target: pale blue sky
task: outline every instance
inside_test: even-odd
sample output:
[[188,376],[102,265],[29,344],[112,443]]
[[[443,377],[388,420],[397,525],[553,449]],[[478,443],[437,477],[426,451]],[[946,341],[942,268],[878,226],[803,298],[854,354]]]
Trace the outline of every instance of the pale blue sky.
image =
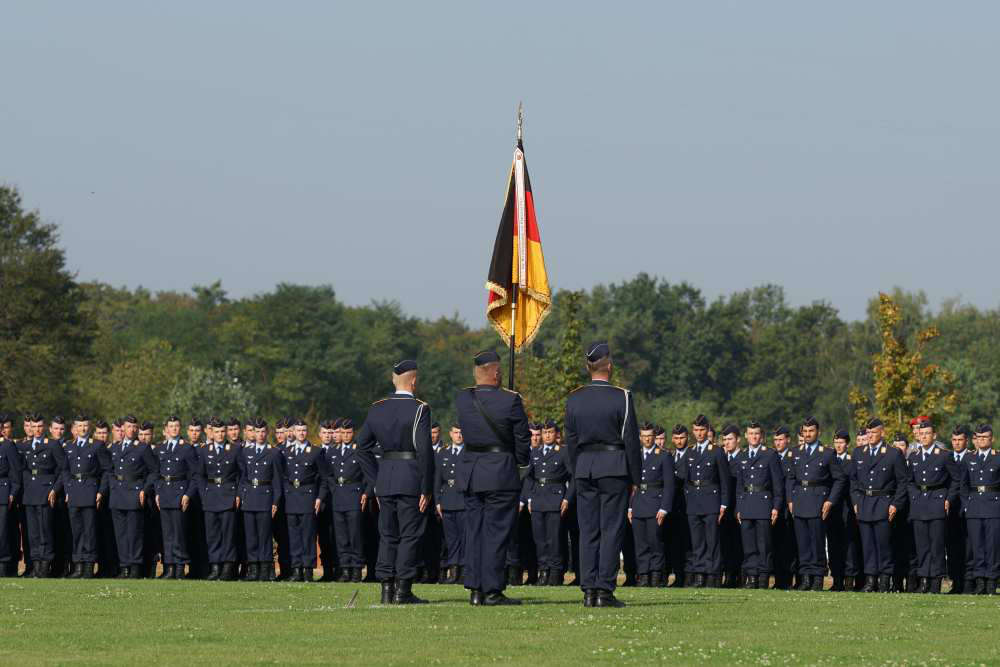
[[428,316],[458,312],[474,325],[484,324],[485,278],[511,154],[516,101],[526,105],[526,145],[551,283],[573,289],[628,278],[641,271],[695,284],[712,297],[766,282],[783,284],[793,304],[827,299],[848,318],[862,317],[868,297],[893,285],[926,290],[933,304],[954,295],[984,307],[996,307],[1000,125],[1000,4],[984,2],[774,3],[552,3],[117,2],[57,3],[7,2],[0,11],[0,55],[4,82],[0,118],[0,181],[19,186],[28,205],[60,225],[71,264],[81,278],[179,291],[220,278],[235,297],[270,290],[276,282],[331,283],[347,303],[397,299],[409,313]]

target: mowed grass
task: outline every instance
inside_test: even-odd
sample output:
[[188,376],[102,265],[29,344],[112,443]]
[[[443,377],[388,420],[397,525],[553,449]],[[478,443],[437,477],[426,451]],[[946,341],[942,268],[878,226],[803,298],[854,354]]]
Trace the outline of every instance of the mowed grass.
[[[621,589],[618,596],[630,605],[621,610],[583,608],[577,588],[514,587],[507,592],[526,601],[522,607],[472,608],[462,587],[417,585],[414,592],[431,600],[431,605],[380,608],[376,584],[286,584],[93,580],[89,581],[0,579],[0,664],[239,664],[269,663],[386,665],[499,663],[545,665],[610,662],[700,664],[1000,664],[1000,597],[860,594],[686,589]],[[360,591],[354,608],[346,608],[354,591]]]

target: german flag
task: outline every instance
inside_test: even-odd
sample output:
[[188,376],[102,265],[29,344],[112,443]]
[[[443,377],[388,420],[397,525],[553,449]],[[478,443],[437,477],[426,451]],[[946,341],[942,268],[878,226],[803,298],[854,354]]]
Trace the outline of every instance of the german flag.
[[[487,317],[494,328],[509,347],[513,330],[515,351],[531,343],[551,308],[551,293],[548,282],[530,181],[524,155],[523,142],[519,139],[515,149],[506,191],[506,198],[495,243],[486,286],[488,293]],[[516,322],[511,327],[512,311],[511,297],[516,294]]]

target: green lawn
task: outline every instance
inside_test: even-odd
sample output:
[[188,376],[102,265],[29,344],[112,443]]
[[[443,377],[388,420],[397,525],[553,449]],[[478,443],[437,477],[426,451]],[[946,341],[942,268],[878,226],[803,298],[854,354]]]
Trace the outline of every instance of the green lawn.
[[[378,591],[375,584],[271,584],[94,580],[88,581],[0,579],[0,664],[184,664],[313,663],[382,665],[389,664],[469,664],[474,661],[520,664],[566,664],[609,661],[735,664],[1000,664],[1000,597],[939,596],[711,590],[622,589],[619,596],[630,604],[623,610],[584,609],[577,589],[516,587],[508,591],[527,603],[519,608],[470,608],[464,590],[456,586],[415,586],[416,593],[433,601],[428,606],[376,607]],[[361,590],[355,608],[344,607],[355,590]]]

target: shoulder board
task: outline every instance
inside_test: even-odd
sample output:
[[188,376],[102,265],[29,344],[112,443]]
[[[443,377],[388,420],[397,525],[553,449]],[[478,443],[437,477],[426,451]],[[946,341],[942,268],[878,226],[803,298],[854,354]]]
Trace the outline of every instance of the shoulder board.
[[570,394],[574,393],[590,385],[581,385],[576,388],[572,390],[571,390]]
[[388,399],[384,398],[382,399],[380,399],[372,403],[372,406],[375,406],[380,404],[386,401]]
[[804,450],[805,446],[806,445],[799,445],[798,449],[801,451]]
[[428,405],[426,402],[421,400],[414,397],[413,396],[413,400],[414,400],[422,405]]
[[48,444],[49,440],[47,437],[44,440],[44,444]]
[[708,451],[712,451],[714,447],[714,445],[710,444],[707,447],[707,449]]
[[660,448],[656,447],[655,449],[654,447],[654,454],[658,455],[662,453],[662,451]]
[[559,446],[558,444],[554,446],[554,450],[558,452],[560,449],[560,444]]
[[310,453],[312,449],[311,445],[307,445],[304,450],[306,453]]
[[824,446],[822,445],[821,444],[818,448],[819,451],[822,452],[824,451]]
[[268,449],[272,449],[273,447],[273,445],[269,443],[268,442],[267,447]]
[[352,450],[356,450],[357,448],[357,444],[355,443],[351,445]]
[[937,447],[935,447],[933,451],[933,454],[939,454],[941,450]]
[[885,454],[886,452],[886,447],[883,445],[880,450],[880,454]]
[[231,446],[228,442],[225,446],[225,451],[230,451],[231,447]]
[[499,387],[499,389],[507,393],[513,394],[516,395],[520,395],[519,392],[502,387]]
[[847,454],[846,456],[847,460],[851,460],[851,458],[852,458],[850,454]]

